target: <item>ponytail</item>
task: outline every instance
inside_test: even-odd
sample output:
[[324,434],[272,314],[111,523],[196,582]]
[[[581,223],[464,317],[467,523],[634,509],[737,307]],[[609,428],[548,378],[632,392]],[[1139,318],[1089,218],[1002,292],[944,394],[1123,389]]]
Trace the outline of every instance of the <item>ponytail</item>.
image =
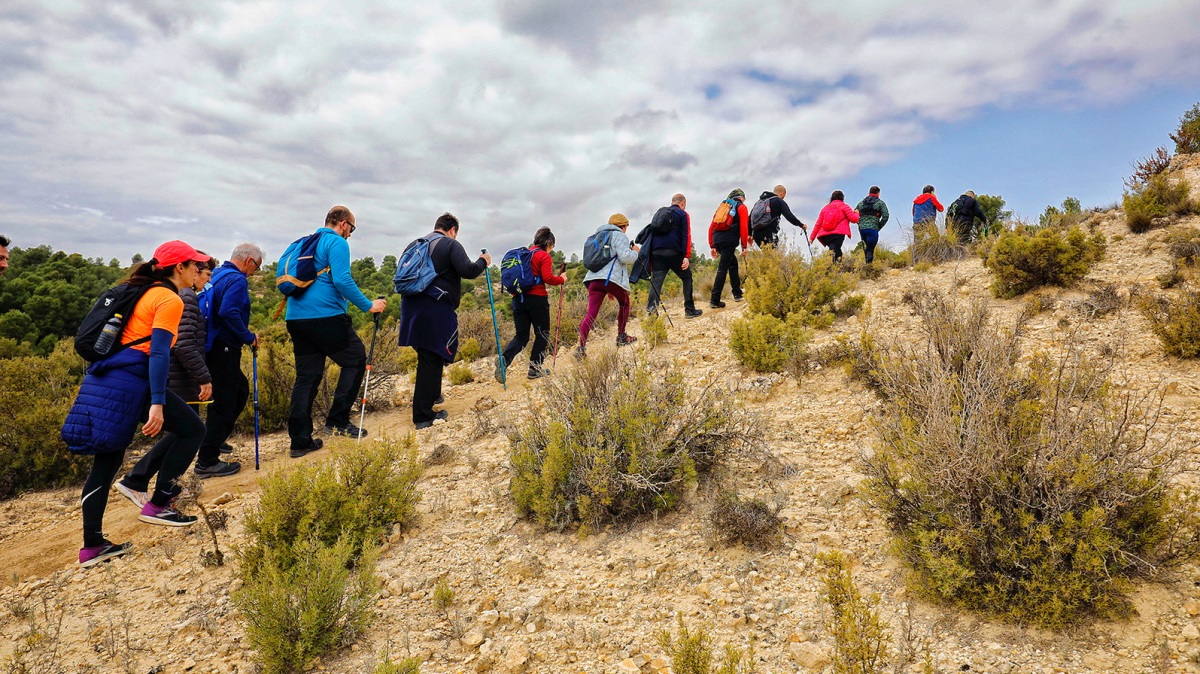
[[[172,275],[172,268],[162,268],[158,266],[156,257],[135,267],[123,284],[135,287],[147,286],[157,283],[166,283],[173,288],[174,286],[169,280]],[[190,261],[182,264],[191,264]]]

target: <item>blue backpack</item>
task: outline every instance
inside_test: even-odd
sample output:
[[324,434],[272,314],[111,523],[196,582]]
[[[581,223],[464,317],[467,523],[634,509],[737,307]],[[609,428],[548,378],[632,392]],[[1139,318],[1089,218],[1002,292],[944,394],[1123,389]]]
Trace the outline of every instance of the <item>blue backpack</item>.
[[500,267],[501,273],[501,283],[503,290],[515,296],[521,296],[523,302],[523,294],[533,287],[542,283],[541,277],[534,274],[531,263],[535,251],[524,246],[507,251],[502,259]]
[[286,297],[298,297],[314,283],[318,276],[329,271],[329,266],[317,271],[315,260],[316,248],[324,231],[319,231],[294,241],[286,248],[277,265],[276,278],[276,289]]
[[393,278],[393,289],[395,293],[405,296],[419,295],[426,292],[438,275],[431,256],[433,246],[440,238],[445,238],[444,234],[436,233],[427,238],[419,238],[407,247],[397,263],[397,269]]
[[610,241],[612,229],[603,229],[588,237],[585,241],[582,261],[585,268],[591,272],[597,272],[603,269],[611,263],[613,259],[617,257],[612,248]]
[[206,283],[202,289],[197,292],[197,303],[204,319],[208,322],[212,313],[212,285],[211,281]]

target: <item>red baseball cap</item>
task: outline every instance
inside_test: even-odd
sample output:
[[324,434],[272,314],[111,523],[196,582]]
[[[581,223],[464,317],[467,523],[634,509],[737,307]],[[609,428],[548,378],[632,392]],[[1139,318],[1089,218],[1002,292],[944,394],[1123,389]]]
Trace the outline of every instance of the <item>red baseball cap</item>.
[[162,244],[155,250],[153,256],[157,261],[158,267],[170,267],[188,261],[207,262],[211,257],[198,252],[190,245],[180,240],[174,240]]

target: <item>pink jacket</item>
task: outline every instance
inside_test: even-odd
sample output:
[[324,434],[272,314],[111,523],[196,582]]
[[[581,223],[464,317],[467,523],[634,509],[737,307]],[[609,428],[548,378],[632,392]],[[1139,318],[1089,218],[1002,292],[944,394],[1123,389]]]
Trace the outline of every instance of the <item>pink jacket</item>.
[[859,223],[859,213],[842,200],[834,200],[825,206],[821,211],[810,233],[809,239],[810,243],[820,236],[836,234],[851,236],[850,223]]

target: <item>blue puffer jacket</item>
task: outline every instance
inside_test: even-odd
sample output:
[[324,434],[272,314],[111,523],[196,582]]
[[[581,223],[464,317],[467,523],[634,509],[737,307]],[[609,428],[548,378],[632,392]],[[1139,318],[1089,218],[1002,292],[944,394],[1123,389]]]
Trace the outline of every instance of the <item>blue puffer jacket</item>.
[[66,418],[60,435],[72,453],[90,455],[121,451],[128,447],[146,408],[150,393],[148,357],[143,351],[127,347],[107,359],[92,364],[88,367],[79,393]]

